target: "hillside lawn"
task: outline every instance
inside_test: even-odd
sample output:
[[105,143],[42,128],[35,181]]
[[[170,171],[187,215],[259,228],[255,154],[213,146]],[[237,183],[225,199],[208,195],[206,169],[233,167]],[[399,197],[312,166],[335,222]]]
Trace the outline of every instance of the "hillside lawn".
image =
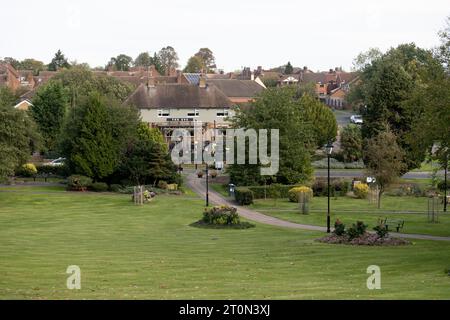
[[[275,227],[259,224],[254,228],[242,230],[224,230],[195,228],[188,225],[200,218],[203,210],[203,201],[192,194],[180,196],[157,196],[152,203],[142,206],[134,206],[129,195],[66,192],[60,187],[17,187],[0,189],[0,299],[7,299],[395,299],[450,299],[450,278],[445,272],[450,266],[450,242],[432,241],[414,241],[413,245],[401,247],[356,247],[324,244],[313,241],[323,233]],[[374,264],[381,267],[381,290],[366,289],[367,267]],[[81,290],[67,290],[66,285],[68,265],[78,265],[81,269]]]

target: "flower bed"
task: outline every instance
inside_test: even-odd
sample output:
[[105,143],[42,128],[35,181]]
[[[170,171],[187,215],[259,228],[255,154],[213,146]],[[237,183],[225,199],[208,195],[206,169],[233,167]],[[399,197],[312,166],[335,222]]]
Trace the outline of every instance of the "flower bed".
[[222,205],[224,206],[215,206],[211,208],[205,208],[202,219],[190,225],[192,226],[201,227],[224,228],[244,229],[249,228],[255,226],[247,222],[241,222],[236,208],[228,206]]
[[403,239],[397,238],[393,238],[389,236],[383,237],[378,236],[376,233],[366,233],[356,238],[350,239],[350,237],[345,234],[340,236],[333,233],[322,238],[317,239],[316,241],[324,243],[335,244],[357,245],[378,246],[395,246],[412,244],[408,241]]

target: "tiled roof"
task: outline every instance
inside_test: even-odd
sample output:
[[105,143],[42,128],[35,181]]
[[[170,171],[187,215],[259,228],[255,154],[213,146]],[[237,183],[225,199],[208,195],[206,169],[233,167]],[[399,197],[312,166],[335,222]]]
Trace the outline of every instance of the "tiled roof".
[[141,84],[129,98],[123,104],[131,104],[141,109],[172,108],[226,108],[232,106],[232,102],[214,85],[209,85],[204,88],[190,84],[161,84],[149,87],[143,84]]
[[256,82],[252,80],[225,79],[207,79],[207,83],[215,85],[218,88],[228,97],[239,97],[252,98],[256,96],[265,89],[261,85]]

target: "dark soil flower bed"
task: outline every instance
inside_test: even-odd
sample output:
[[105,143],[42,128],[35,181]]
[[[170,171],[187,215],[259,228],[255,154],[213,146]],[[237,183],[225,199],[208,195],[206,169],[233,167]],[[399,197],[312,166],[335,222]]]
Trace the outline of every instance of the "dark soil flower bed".
[[346,234],[339,236],[335,234],[331,234],[321,238],[315,240],[323,243],[336,244],[356,245],[377,246],[393,246],[408,245],[412,243],[404,239],[389,237],[391,236],[381,237],[374,233],[366,233],[356,238],[352,239]]
[[191,226],[200,228],[221,229],[245,229],[255,227],[255,225],[248,222],[241,222],[237,224],[228,224],[224,225],[218,224],[211,224],[206,222],[202,220],[200,220],[189,225]]

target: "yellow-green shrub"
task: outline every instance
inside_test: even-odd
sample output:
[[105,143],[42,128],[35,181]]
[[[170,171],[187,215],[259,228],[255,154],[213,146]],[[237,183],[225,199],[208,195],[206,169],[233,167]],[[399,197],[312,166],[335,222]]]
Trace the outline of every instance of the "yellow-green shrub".
[[308,199],[313,197],[313,190],[310,188],[306,186],[298,186],[300,187],[295,187],[291,188],[288,192],[289,201],[294,202],[298,202],[301,193],[305,193],[305,194],[308,198]]
[[369,190],[369,186],[367,184],[363,183],[359,183],[354,186],[354,193],[356,197],[362,199],[367,198]]
[[21,176],[30,177],[36,175],[38,171],[37,170],[35,165],[31,163],[27,163],[23,165],[22,165],[21,169],[20,167],[19,173]]

